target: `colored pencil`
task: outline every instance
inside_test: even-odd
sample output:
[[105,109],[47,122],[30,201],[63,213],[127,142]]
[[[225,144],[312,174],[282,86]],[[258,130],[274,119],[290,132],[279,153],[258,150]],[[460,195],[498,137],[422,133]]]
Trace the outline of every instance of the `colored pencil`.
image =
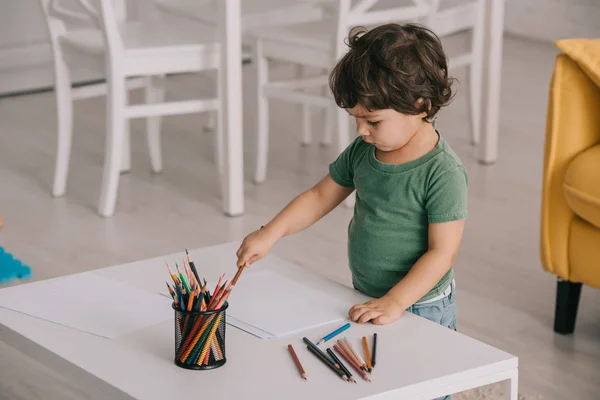
[[322,338],[317,344],[318,345],[324,343],[334,337],[343,332],[351,327],[351,323],[348,323],[343,326],[339,328]]
[[[203,312],[220,310],[228,299],[234,286],[243,271],[238,270],[232,283],[228,285],[228,281],[223,282],[226,274],[221,275],[216,286],[213,294],[209,291],[206,279],[201,280],[197,273],[197,270],[188,252],[186,250],[187,260],[184,256],[182,267],[175,263],[175,272],[167,262],[165,264],[173,281],[173,286],[166,283],[169,293],[173,300],[175,307],[185,312]],[[222,312],[208,315],[201,315],[183,314],[178,317],[178,322],[181,335],[181,342],[177,350],[177,360],[189,364],[208,364],[211,359],[217,360],[223,360],[224,351],[222,339],[217,338],[217,332],[223,317]]]
[[357,359],[348,346],[343,340],[339,339],[337,341],[338,346],[342,349],[343,349],[346,354],[351,358],[354,363],[360,367],[361,365],[359,360]]
[[337,369],[331,360],[330,360],[325,356],[317,350],[316,351],[315,347],[307,346],[307,349],[333,371],[340,377],[344,380],[348,382],[348,378],[342,370],[338,368]]
[[357,383],[352,374],[342,362],[336,355],[331,348],[327,348],[326,350],[328,355],[329,355],[336,365],[338,365],[346,375],[349,379],[351,381],[354,383]]
[[330,360],[328,356],[306,337],[304,337],[303,340],[307,345],[307,348],[323,361],[325,363],[332,368],[341,376],[346,377],[346,381],[348,378],[344,372],[340,367],[336,367],[333,361]]
[[185,249],[185,253],[186,253],[189,265],[197,281],[200,282],[200,279],[196,268],[194,263],[191,258],[187,249]]
[[289,343],[288,348],[289,352],[291,355],[294,361],[302,379],[307,380],[307,376],[303,367],[291,343],[290,345]]
[[354,356],[358,361],[360,366],[366,371],[368,370],[366,363],[362,358],[360,355],[354,348],[346,337],[342,338]]
[[371,359],[372,367],[374,368],[376,363],[377,345],[378,334],[376,333],[374,333],[373,337],[372,356],[372,361]]
[[364,351],[366,361],[366,365],[369,372],[370,374],[372,371],[371,358],[370,356],[368,344],[366,336],[363,336],[362,340]]
[[342,347],[337,345],[338,344],[334,344],[334,349],[343,358],[360,374],[363,379],[369,381],[370,383],[370,380],[367,374],[355,361]]
[[232,288],[236,285],[238,280],[240,277],[242,273],[245,268],[246,267],[240,267],[234,277],[230,284]]

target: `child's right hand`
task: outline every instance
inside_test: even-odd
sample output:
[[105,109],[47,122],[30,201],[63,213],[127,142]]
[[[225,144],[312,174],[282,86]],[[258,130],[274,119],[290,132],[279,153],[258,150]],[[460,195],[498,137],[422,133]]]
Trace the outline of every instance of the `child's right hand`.
[[266,256],[278,239],[266,229],[260,229],[249,234],[243,241],[236,254],[238,258],[237,265],[238,267],[249,267],[250,265]]

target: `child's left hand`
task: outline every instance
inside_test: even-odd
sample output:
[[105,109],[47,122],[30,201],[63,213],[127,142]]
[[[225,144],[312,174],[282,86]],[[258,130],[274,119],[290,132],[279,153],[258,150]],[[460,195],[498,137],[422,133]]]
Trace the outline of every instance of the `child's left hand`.
[[388,324],[397,321],[401,316],[404,310],[399,304],[388,296],[384,296],[377,299],[373,299],[363,304],[359,304],[352,307],[349,312],[349,315],[353,322],[364,323],[371,321],[373,324],[380,325]]

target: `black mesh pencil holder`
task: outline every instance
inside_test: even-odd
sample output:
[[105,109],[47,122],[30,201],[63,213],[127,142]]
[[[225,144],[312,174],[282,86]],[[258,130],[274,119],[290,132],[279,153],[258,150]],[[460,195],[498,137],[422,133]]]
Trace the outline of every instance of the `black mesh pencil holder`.
[[218,368],[226,363],[225,342],[227,301],[220,309],[211,311],[182,311],[174,303],[172,307],[175,311],[175,364],[185,369],[204,370]]

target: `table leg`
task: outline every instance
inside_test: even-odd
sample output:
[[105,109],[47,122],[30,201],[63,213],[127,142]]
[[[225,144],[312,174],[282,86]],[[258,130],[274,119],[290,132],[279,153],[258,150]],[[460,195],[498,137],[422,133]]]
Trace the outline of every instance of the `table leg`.
[[219,120],[221,131],[224,136],[224,172],[221,178],[224,213],[230,216],[238,216],[244,213],[243,164],[242,111],[241,46],[241,9],[240,0],[220,0],[218,3],[220,20],[219,29],[221,48],[221,62],[219,70],[220,98],[220,105]]
[[479,161],[483,164],[491,164],[496,161],[498,150],[498,138],[500,103],[503,28],[504,24],[504,0],[484,0],[484,6],[485,12],[483,69],[481,114],[479,131],[481,136],[478,151]]
[[509,379],[502,382],[503,387],[504,391],[504,399],[509,400],[518,400],[518,370],[516,370]]

